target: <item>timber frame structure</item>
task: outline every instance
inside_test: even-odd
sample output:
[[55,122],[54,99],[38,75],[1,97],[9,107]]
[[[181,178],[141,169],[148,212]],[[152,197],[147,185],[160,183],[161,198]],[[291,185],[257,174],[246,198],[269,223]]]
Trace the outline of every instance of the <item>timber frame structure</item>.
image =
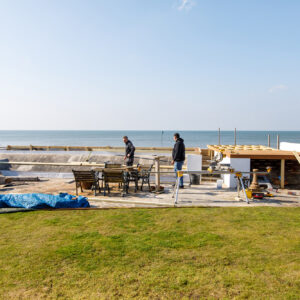
[[280,186],[282,189],[285,188],[286,168],[286,161],[289,160],[293,161],[296,160],[300,163],[300,157],[297,152],[281,150],[276,149],[268,147],[261,145],[235,145],[237,146],[229,145],[207,145],[208,149],[211,150],[211,156],[213,155],[213,151],[220,152],[226,157],[235,158],[248,158],[252,160],[280,160]]

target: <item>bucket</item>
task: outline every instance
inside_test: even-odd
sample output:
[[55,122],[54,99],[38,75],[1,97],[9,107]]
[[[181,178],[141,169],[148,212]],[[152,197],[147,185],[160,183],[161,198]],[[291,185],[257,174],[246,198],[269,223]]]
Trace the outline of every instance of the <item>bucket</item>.
[[246,191],[247,198],[250,199],[252,198],[252,191],[248,189],[244,190]]
[[200,175],[195,174],[191,174],[191,184],[194,185],[199,185],[200,183]]
[[221,179],[217,180],[217,189],[222,189],[223,180],[219,180]]

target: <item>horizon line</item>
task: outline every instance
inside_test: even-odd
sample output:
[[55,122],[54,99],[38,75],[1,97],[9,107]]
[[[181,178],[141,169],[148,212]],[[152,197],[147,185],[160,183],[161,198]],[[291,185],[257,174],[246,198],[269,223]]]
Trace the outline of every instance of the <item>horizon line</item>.
[[[75,131],[127,131],[134,131],[141,132],[145,131],[166,132],[175,131],[194,132],[201,132],[209,131],[214,132],[214,131],[218,132],[220,130],[218,129],[207,129],[203,130],[199,129],[164,129],[162,130],[156,129],[107,129],[0,129],[0,132],[7,131]],[[260,132],[300,132],[300,129],[285,129],[271,130],[263,129],[259,130],[247,129],[236,129],[237,132],[247,132],[251,131]],[[221,132],[228,132],[235,131],[235,129],[223,129],[225,130],[220,129]]]

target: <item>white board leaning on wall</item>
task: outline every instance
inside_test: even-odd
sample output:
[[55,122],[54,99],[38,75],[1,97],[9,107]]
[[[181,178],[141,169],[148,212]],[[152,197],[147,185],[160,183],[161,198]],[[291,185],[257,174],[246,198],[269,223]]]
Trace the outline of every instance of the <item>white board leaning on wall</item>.
[[280,150],[291,151],[295,151],[300,152],[300,144],[298,143],[297,143],[281,142],[280,145]]

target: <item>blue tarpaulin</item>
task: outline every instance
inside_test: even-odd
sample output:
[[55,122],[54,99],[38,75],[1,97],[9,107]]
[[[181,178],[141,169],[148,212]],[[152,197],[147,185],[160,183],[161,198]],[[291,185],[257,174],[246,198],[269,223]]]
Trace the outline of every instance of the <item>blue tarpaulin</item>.
[[86,197],[80,196],[76,197],[72,195],[65,193],[61,193],[58,195],[32,193],[30,194],[8,194],[0,195],[0,208],[13,207],[24,208],[28,209],[57,208],[73,208],[90,207],[89,203]]

